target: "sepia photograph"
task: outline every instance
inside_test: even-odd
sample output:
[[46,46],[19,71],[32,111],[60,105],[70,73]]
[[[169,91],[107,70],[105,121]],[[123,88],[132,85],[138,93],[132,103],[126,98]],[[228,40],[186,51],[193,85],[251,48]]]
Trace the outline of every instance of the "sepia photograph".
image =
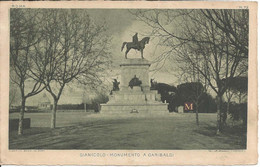
[[[175,157],[174,151],[197,150],[211,152],[228,150],[243,154],[249,150],[248,143],[249,137],[248,132],[250,123],[256,128],[257,122],[257,117],[250,122],[249,113],[257,116],[257,102],[250,103],[254,105],[253,110],[249,110],[250,65],[249,61],[252,57],[256,58],[249,49],[250,15],[248,5],[235,8],[126,8],[111,7],[105,8],[98,7],[92,8],[71,7],[61,8],[53,7],[43,8],[26,6],[21,3],[17,6],[10,2],[7,19],[9,40],[7,44],[9,48],[5,55],[8,68],[6,81],[8,94],[5,98],[8,102],[6,135],[7,143],[7,150],[14,153],[19,151],[40,152],[55,150],[84,150],[77,154],[82,158],[127,158],[131,157],[164,158]],[[258,143],[254,143],[255,149]]]

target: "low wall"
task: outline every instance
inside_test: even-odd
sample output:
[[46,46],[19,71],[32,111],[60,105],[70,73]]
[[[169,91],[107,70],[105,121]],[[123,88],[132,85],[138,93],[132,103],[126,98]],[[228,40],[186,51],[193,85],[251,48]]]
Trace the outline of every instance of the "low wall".
[[[60,109],[62,110],[57,110],[57,112],[93,112],[95,111],[91,109],[87,109],[87,111],[83,110],[85,109],[80,110],[82,109],[78,110],[72,110]],[[51,111],[50,110],[50,112],[51,112]]]
[[[9,119],[9,131],[19,130],[18,129],[19,123],[19,119]],[[31,125],[31,121],[30,118],[24,118],[23,123],[23,129],[29,129]]]

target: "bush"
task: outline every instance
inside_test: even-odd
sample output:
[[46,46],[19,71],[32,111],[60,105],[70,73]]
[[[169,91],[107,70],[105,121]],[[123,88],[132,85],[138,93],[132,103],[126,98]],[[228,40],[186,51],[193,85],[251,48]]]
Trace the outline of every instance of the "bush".
[[[183,106],[185,102],[191,102],[197,100],[193,98],[195,98],[197,94],[197,91],[203,91],[203,86],[201,83],[195,82],[189,82],[178,85],[177,87],[163,83],[155,83],[151,89],[154,90],[158,90],[158,93],[161,94],[161,98],[162,102],[167,101],[165,102],[169,103],[168,108],[170,112],[177,112],[176,109],[179,106]],[[217,106],[215,101],[211,95],[205,92],[201,95],[200,94],[199,103],[199,112],[202,113],[212,113],[216,112],[216,110]],[[194,112],[196,108],[197,107],[195,103],[194,104]]]
[[81,104],[66,104],[58,105],[57,109],[60,110],[80,110],[84,109],[84,104],[83,103]]
[[92,109],[96,112],[99,112],[101,108],[100,104],[103,104],[108,102],[109,100],[108,96],[103,94],[99,94],[96,98],[92,100],[92,104],[88,105],[87,109],[88,107],[88,109]]
[[101,108],[100,104],[101,103],[93,102],[93,109],[95,112],[99,112]]
[[236,121],[241,120],[242,120],[244,125],[247,125],[247,103],[243,103],[239,104],[235,103],[230,103],[229,112],[228,114],[230,114],[231,118]]
[[199,100],[200,102],[199,109],[199,113],[215,113],[217,109],[217,107],[216,103],[214,99],[211,95],[207,93],[203,93]]

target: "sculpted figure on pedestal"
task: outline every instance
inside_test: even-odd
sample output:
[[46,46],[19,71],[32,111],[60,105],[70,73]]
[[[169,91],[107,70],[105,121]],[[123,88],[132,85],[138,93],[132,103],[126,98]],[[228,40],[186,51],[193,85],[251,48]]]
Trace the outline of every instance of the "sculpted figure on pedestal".
[[135,74],[134,78],[131,79],[129,83],[129,85],[131,89],[135,86],[141,86],[142,82],[142,81],[139,80],[136,76]]
[[141,52],[141,58],[144,59],[143,55],[143,51],[145,47],[145,45],[149,43],[150,38],[149,37],[145,37],[140,41],[138,41],[138,33],[136,33],[133,37],[133,41],[131,42],[124,42],[121,49],[122,52],[125,46],[126,46],[125,58],[127,59],[127,53],[132,49],[133,49],[137,50]]
[[118,91],[119,89],[119,84],[121,83],[116,80],[118,79],[114,79],[113,84],[113,91]]

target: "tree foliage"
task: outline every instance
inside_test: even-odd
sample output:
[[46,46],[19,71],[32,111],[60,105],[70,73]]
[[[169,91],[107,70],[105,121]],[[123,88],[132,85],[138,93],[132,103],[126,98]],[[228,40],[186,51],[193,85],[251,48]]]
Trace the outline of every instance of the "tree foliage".
[[18,133],[19,135],[23,134],[23,121],[25,109],[26,99],[37,94],[42,91],[45,87],[42,81],[45,76],[45,70],[40,72],[34,69],[36,65],[34,59],[36,55],[34,54],[33,46],[37,44],[41,38],[41,36],[39,33],[39,28],[40,22],[38,18],[39,14],[37,11],[28,9],[11,9],[10,16],[10,74],[10,78],[11,82],[19,87],[21,96],[21,108],[20,112]]
[[235,92],[239,92],[247,94],[248,88],[248,78],[244,76],[241,76],[237,77],[224,79],[221,81],[226,82],[227,82],[227,86],[229,90],[230,89]]
[[41,31],[42,32],[43,40],[36,45],[35,48],[37,54],[36,61],[48,62],[48,66],[37,66],[39,71],[46,71],[47,74],[43,81],[47,91],[52,95],[54,103],[51,128],[55,128],[57,104],[63,91],[65,86],[69,83],[76,81],[85,85],[96,86],[102,84],[102,76],[110,63],[109,58],[108,47],[109,39],[105,33],[105,25],[98,25],[93,22],[85,10],[75,10],[53,9],[41,10],[45,13],[42,17],[44,24]]
[[177,86],[178,93],[179,97],[185,101],[190,102],[195,102],[197,98],[197,92],[203,92],[204,88],[202,84],[198,82],[186,82],[188,83],[184,83]]

